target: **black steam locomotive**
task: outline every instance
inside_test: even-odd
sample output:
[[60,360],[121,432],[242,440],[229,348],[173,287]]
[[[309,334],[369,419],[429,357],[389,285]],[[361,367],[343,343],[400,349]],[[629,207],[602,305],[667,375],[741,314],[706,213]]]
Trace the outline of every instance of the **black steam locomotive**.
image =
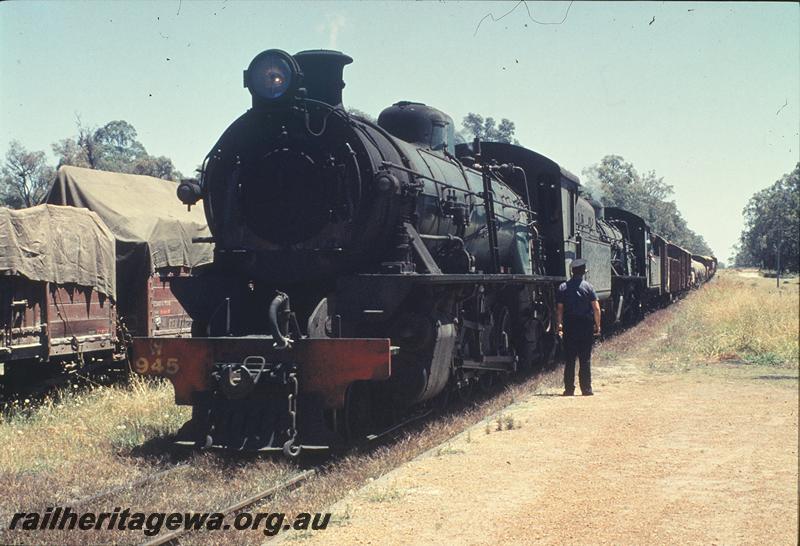
[[132,366],[140,373],[170,377],[175,387],[177,403],[193,405],[193,417],[180,433],[187,442],[240,449],[281,449],[294,456],[303,448],[334,446],[391,426],[408,409],[447,395],[489,385],[499,376],[538,368],[552,360],[559,344],[553,326],[554,290],[566,277],[570,261],[580,257],[589,261],[589,277],[602,301],[605,323],[635,320],[652,299],[668,297],[688,288],[692,257],[680,248],[674,256],[677,283],[684,272],[687,287],[671,284],[669,243],[651,233],[643,220],[627,211],[608,209],[579,196],[579,180],[552,161],[526,148],[509,144],[484,142],[456,145],[452,118],[421,103],[399,102],[381,112],[376,124],[348,113],[342,106],[343,68],[353,60],[340,52],[319,50],[291,54],[270,49],[256,56],[244,73],[244,83],[252,95],[252,107],[225,131],[204,161],[200,182],[184,181],[177,190],[180,200],[190,206],[202,200],[213,238],[197,242],[215,244],[214,263],[172,283],[173,291],[194,320],[192,339],[136,339]]

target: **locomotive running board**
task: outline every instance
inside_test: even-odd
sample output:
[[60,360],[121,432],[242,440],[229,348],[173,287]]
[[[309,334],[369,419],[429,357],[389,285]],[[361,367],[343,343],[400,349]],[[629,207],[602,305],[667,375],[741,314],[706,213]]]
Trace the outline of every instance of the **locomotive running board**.
[[131,353],[132,369],[142,375],[166,377],[174,384],[176,404],[192,405],[196,394],[211,391],[214,387],[211,371],[217,363],[244,362],[247,357],[262,357],[266,363],[290,363],[297,366],[300,392],[318,394],[326,408],[337,409],[344,407],[347,386],[356,381],[369,380],[381,381],[390,378],[392,349],[389,338],[314,338],[296,340],[290,349],[276,350],[270,337],[262,336],[244,337],[192,338],[134,338]]
[[421,284],[469,284],[482,283],[491,284],[495,283],[502,284],[556,284],[569,280],[565,277],[555,276],[512,274],[492,274],[480,273],[458,274],[421,274],[365,273],[341,278],[346,281],[351,279],[355,282],[374,280],[395,280],[403,282]]

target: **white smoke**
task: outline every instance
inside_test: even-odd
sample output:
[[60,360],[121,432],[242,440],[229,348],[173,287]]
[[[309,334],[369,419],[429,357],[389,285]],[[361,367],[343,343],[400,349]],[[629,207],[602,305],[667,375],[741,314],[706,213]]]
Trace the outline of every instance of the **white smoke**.
[[340,14],[328,16],[326,22],[318,26],[317,30],[321,33],[327,34],[328,41],[327,46],[328,49],[337,49],[339,32],[346,26],[346,18]]

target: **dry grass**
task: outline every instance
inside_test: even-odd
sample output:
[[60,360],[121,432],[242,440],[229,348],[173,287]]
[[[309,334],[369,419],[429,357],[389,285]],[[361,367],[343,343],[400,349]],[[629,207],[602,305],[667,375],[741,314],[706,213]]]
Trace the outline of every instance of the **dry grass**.
[[798,336],[800,305],[797,281],[782,285],[780,290],[776,288],[775,281],[757,277],[746,277],[734,271],[722,271],[715,279],[680,304],[681,312],[686,320],[676,321],[668,328],[663,361],[674,361],[692,359],[706,362],[725,361],[798,368]]
[[[46,400],[35,408],[22,403],[0,418],[0,490],[6,492],[0,502],[0,521],[6,522],[15,511],[43,510],[47,506],[61,505],[147,476],[179,460],[186,460],[191,467],[168,476],[163,482],[153,483],[81,506],[81,510],[109,511],[118,506],[144,511],[214,511],[279,482],[299,469],[279,458],[230,455],[179,450],[171,445],[171,437],[189,417],[189,408],[175,406],[171,384],[134,379],[129,387],[116,387],[65,394],[58,402]],[[251,511],[321,512],[349,491],[439,445],[475,423],[498,419],[494,414],[537,387],[554,381],[551,374],[502,387],[496,396],[462,407],[454,407],[448,415],[420,424],[391,445],[363,451],[357,450],[328,464],[308,487],[284,495]],[[11,533],[0,527],[0,543],[57,544],[136,543],[144,538],[140,531],[120,531]],[[185,538],[181,543],[226,544],[265,540],[262,531],[236,532],[204,533]],[[456,449],[441,448],[439,456],[459,455]],[[515,425],[505,414],[502,420],[505,429]],[[393,496],[402,492],[387,492],[379,496]]]
[[145,380],[137,376],[132,378],[130,385],[62,394],[57,402],[49,398],[34,407],[22,402],[10,408],[0,419],[0,489],[4,493],[0,501],[0,544],[67,544],[138,543],[145,538],[140,531],[91,531],[53,531],[32,533],[10,532],[4,528],[15,511],[43,510],[48,506],[65,505],[150,475],[174,462],[185,459],[189,467],[157,481],[76,507],[82,511],[107,512],[118,506],[136,511],[214,511],[280,482],[297,469],[285,461],[221,455],[180,449],[172,446],[172,436],[190,416],[190,408],[175,405],[173,387],[167,382]]
[[[366,453],[355,453],[331,465],[315,481],[314,485],[281,498],[278,504],[288,510],[323,510],[370,481],[427,451],[436,456],[450,455],[453,448],[447,442],[469,427],[481,423],[485,435],[522,426],[513,416],[513,404],[536,392],[547,391],[550,395],[561,390],[561,368],[541,376],[511,385],[496,397],[450,414],[427,424],[421,429],[410,432],[395,444]],[[595,350],[594,365],[619,367],[632,366],[647,369],[649,364],[677,357],[679,351],[686,352],[679,359],[688,362],[701,358],[702,354],[688,347],[704,346],[718,333],[729,326],[700,324],[716,305],[725,305],[718,301],[721,292],[741,289],[740,299],[744,301],[757,300],[770,291],[767,284],[738,286],[735,279],[728,279],[724,274],[699,290],[693,292],[681,302],[649,315],[638,325],[600,344]],[[777,338],[797,352],[797,286],[792,294],[788,291],[779,308],[779,328],[783,335]],[[742,306],[733,315],[744,321],[749,311]],[[685,336],[682,348],[673,342],[675,336]],[[288,538],[303,540],[301,536],[289,534]],[[472,436],[467,433],[464,441],[471,442]],[[665,343],[670,350],[664,351]],[[229,543],[236,542],[233,536]],[[787,337],[787,330],[793,333]]]
[[368,501],[374,503],[389,502],[403,498],[406,493],[398,488],[394,483],[384,488],[376,489],[370,492],[367,498]]
[[[764,331],[781,333],[762,336],[768,351],[797,358],[797,285],[782,290],[782,295],[770,294],[770,282],[759,278],[754,285],[749,278],[742,282],[723,273],[713,282],[690,294],[683,300],[665,309],[650,314],[638,325],[602,343],[594,350],[593,365],[618,367],[624,373],[625,366],[634,366],[640,369],[658,369],[661,364],[675,360],[690,362],[719,359],[723,352],[717,354],[704,352],[705,348],[728,338],[731,328],[743,328],[757,337]],[[426,451],[437,457],[456,453],[448,441],[467,428],[482,422],[485,435],[521,427],[521,423],[512,416],[514,401],[545,390],[550,394],[561,389],[561,368],[554,371],[509,387],[495,398],[475,405],[465,411],[458,411],[428,424],[421,430],[412,432],[395,444],[369,453],[349,456],[331,466],[316,481],[315,485],[282,498],[280,502],[290,510],[323,510],[366,483]],[[743,326],[753,319],[753,303],[772,297],[777,301],[769,303],[776,318],[761,330]],[[723,300],[731,292],[737,295],[737,305],[732,306]],[[473,439],[469,432],[463,437],[469,442]],[[729,309],[727,314],[718,312],[721,307]],[[289,539],[303,539],[290,533]]]
[[456,455],[465,453],[464,449],[453,447],[450,443],[446,443],[446,444],[436,449],[435,456],[440,457],[448,455]]
[[[403,464],[427,452],[434,457],[457,457],[464,451],[447,444],[449,440],[476,424],[484,422],[494,430],[499,414],[503,411],[503,429],[520,426],[508,419],[506,411],[516,402],[536,392],[560,387],[561,373],[557,370],[539,376],[505,386],[495,396],[469,405],[452,407],[449,413],[410,428],[396,441],[388,445],[362,451],[357,450],[334,461],[322,468],[320,474],[307,486],[294,492],[283,494],[268,504],[261,506],[260,510],[277,507],[290,514],[301,512],[325,512],[332,505],[354,491]],[[230,533],[197,535],[186,544],[234,544],[255,542],[264,538],[258,531]],[[406,492],[392,487],[369,492],[367,499],[377,503],[402,497]],[[291,532],[282,538],[294,541],[308,538],[302,533]],[[346,525],[352,514],[343,520],[334,517],[331,524]]]
[[[174,406],[172,386],[168,384],[134,380],[130,387],[95,390],[66,396],[59,403],[47,402],[35,409],[20,407],[0,418],[0,489],[6,493],[0,501],[0,521],[8,522],[9,512],[50,506],[105,490],[149,474],[179,459],[187,459],[191,467],[160,482],[95,503],[98,511],[120,506],[142,510],[213,511],[280,481],[298,468],[279,459],[175,451],[169,438],[189,416],[188,408]],[[774,294],[774,281],[722,275],[678,304],[648,316],[640,325],[602,344],[595,352],[595,365],[613,365],[631,360],[658,362],[723,359],[732,354],[745,361],[769,363],[772,355],[782,363],[797,363],[797,284]],[[561,371],[554,371],[500,388],[494,397],[454,407],[446,414],[413,427],[391,444],[374,449],[356,450],[326,464],[315,478],[302,489],[284,494],[250,511],[322,512],[352,491],[425,452],[458,461],[459,450],[446,442],[474,424],[483,423],[486,435],[523,426],[513,415],[513,404],[540,390],[561,392]],[[138,542],[144,537],[139,532],[47,533],[6,535],[0,528],[0,543],[61,543]],[[221,544],[260,543],[266,538],[260,531],[236,532],[201,533],[181,541],[186,544]],[[404,494],[401,490],[374,493],[381,498]],[[301,541],[308,535],[293,532],[289,537]],[[350,516],[330,524],[346,525]]]
[[[166,383],[146,381],[133,377],[129,386],[91,389],[62,395],[58,401],[48,398],[32,407],[23,401],[11,405],[0,419],[0,484],[11,477],[29,477],[52,474],[60,479],[49,492],[62,499],[82,494],[81,490],[69,486],[70,478],[80,478],[74,473],[90,462],[105,463],[111,459],[129,455],[133,449],[148,441],[174,433],[188,417],[187,408],[175,406],[172,386]],[[102,468],[97,468],[93,475],[94,487],[112,484],[131,477],[107,475]]]
[[[483,434],[493,434],[522,427],[522,423],[513,417],[514,405],[518,400],[524,400],[533,394],[544,392],[551,396],[563,388],[562,367],[539,376],[508,385],[494,397],[465,407],[452,409],[450,413],[407,432],[401,439],[390,445],[362,453],[356,452],[335,462],[323,470],[310,486],[277,499],[276,504],[289,513],[300,511],[325,511],[336,502],[382,475],[426,452],[435,457],[454,455],[454,465],[462,450],[447,443],[463,432],[466,443],[472,441],[472,433],[464,431],[475,425],[483,423]],[[650,315],[638,326],[611,339],[597,348],[595,362],[601,366],[613,365],[618,355],[624,354],[636,347],[638,352],[650,352],[650,347],[642,347],[642,340],[655,339],[678,315],[673,307]],[[302,540],[306,536],[291,532],[285,538],[289,540]],[[237,536],[230,536],[220,543],[235,544]],[[248,534],[238,534],[239,541],[248,541]],[[348,520],[354,516],[348,511]],[[213,544],[209,541],[198,543]]]

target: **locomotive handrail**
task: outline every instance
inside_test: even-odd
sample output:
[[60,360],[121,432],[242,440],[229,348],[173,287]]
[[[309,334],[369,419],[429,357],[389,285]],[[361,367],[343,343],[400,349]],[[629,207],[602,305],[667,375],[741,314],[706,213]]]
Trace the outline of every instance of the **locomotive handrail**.
[[301,100],[302,103],[311,103],[329,109],[329,111],[323,119],[322,127],[319,132],[314,132],[310,127],[308,115],[309,113],[304,104],[302,110],[306,116],[305,122],[307,131],[314,137],[320,137],[325,131],[327,127],[327,121],[331,114],[335,114],[342,118],[347,123],[351,123],[350,114],[334,105],[331,105],[324,102],[306,97]]
[[[475,192],[458,187],[439,180],[411,169],[401,166],[389,161],[382,161],[383,166],[397,169],[422,178],[429,180],[446,188],[455,190],[464,193],[464,194],[482,198],[485,196],[480,192]],[[534,216],[536,212],[528,208],[506,203],[500,203],[501,206],[511,208]],[[513,220],[509,218],[504,218],[508,220]]]
[[[500,260],[496,218],[494,207],[491,172],[487,165],[483,165],[481,169],[482,182],[484,191],[483,196],[488,237],[491,262],[491,269],[490,273],[500,273]],[[476,147],[479,146],[479,140],[476,136]]]

